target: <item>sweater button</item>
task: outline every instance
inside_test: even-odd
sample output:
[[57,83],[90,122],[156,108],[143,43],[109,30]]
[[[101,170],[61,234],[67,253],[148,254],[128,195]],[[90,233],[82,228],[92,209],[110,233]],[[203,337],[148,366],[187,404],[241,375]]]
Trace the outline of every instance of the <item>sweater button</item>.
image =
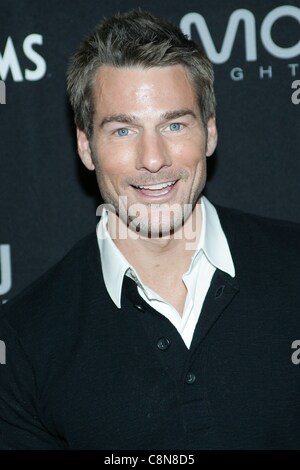
[[188,374],[186,376],[185,382],[190,385],[194,383],[196,379],[196,377],[194,373],[192,372],[188,372]]
[[157,345],[158,349],[161,349],[159,350],[164,351],[169,348],[170,344],[170,342],[168,338],[164,337],[163,337],[158,340]]
[[145,310],[140,304],[135,304],[134,307],[142,312],[146,311]]

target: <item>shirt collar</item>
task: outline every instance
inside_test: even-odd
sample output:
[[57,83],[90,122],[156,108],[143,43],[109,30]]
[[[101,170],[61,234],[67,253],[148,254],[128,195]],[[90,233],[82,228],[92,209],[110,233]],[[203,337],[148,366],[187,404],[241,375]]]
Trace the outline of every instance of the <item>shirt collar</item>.
[[[97,239],[100,252],[103,276],[106,288],[111,298],[117,307],[121,309],[121,298],[123,279],[126,272],[138,283],[142,283],[137,273],[117,247],[111,238],[107,230],[108,213],[106,209],[103,209],[100,220],[97,226]],[[190,271],[195,260],[201,251],[205,254],[209,262],[217,268],[227,273],[233,277],[235,276],[235,270],[232,258],[226,237],[221,226],[219,218],[216,209],[208,200],[205,196],[201,196],[202,223],[201,234],[196,252],[193,257],[189,271]]]
[[230,250],[227,239],[224,233],[216,210],[206,197],[202,196],[201,200],[203,220],[202,225],[202,231],[200,241],[204,252],[210,263],[220,270],[228,273],[231,277],[235,277],[235,269]]
[[102,212],[101,217],[96,229],[98,244],[100,252],[102,269],[105,286],[111,298],[119,309],[121,306],[121,295],[123,279],[126,271],[132,267],[127,260],[116,246],[109,234],[107,229],[108,213],[105,207]]

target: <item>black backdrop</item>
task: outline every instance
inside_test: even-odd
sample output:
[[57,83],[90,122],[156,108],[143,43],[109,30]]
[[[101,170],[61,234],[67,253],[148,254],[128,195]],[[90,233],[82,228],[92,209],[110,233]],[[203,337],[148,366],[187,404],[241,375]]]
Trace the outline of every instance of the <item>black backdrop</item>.
[[300,130],[300,95],[291,85],[300,78],[300,2],[238,0],[189,0],[185,2],[165,1],[101,0],[0,0],[0,78],[6,83],[6,104],[0,104],[1,148],[0,167],[0,303],[7,301],[57,261],[82,236],[94,229],[98,220],[95,213],[100,200],[93,174],[84,169],[76,155],[75,136],[71,113],[65,91],[65,73],[68,59],[83,38],[102,17],[117,11],[125,11],[139,6],[169,19],[202,44],[215,64],[219,142],[215,156],[209,160],[209,179],[205,193],[213,202],[267,216],[300,222],[300,160],[299,156]]

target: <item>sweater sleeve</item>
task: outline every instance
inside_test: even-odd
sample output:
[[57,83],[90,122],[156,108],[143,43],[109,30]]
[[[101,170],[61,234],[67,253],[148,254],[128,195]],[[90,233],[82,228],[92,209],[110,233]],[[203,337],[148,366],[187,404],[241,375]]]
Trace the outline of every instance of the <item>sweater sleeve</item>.
[[6,317],[2,316],[0,320],[1,359],[0,370],[0,450],[16,449],[20,450],[31,449],[63,449],[67,448],[67,444],[58,436],[53,436],[46,428],[39,417],[37,395],[37,390],[34,371],[30,361],[25,352],[20,339],[15,331],[10,325]]

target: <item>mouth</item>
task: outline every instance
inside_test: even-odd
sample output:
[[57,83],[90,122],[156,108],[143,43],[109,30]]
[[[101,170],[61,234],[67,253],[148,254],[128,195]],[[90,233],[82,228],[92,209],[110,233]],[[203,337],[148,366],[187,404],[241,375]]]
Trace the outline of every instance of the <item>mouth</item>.
[[169,194],[173,191],[176,184],[178,180],[174,181],[172,181],[159,183],[150,185],[132,185],[133,188],[145,196],[156,197],[156,198],[164,196]]

